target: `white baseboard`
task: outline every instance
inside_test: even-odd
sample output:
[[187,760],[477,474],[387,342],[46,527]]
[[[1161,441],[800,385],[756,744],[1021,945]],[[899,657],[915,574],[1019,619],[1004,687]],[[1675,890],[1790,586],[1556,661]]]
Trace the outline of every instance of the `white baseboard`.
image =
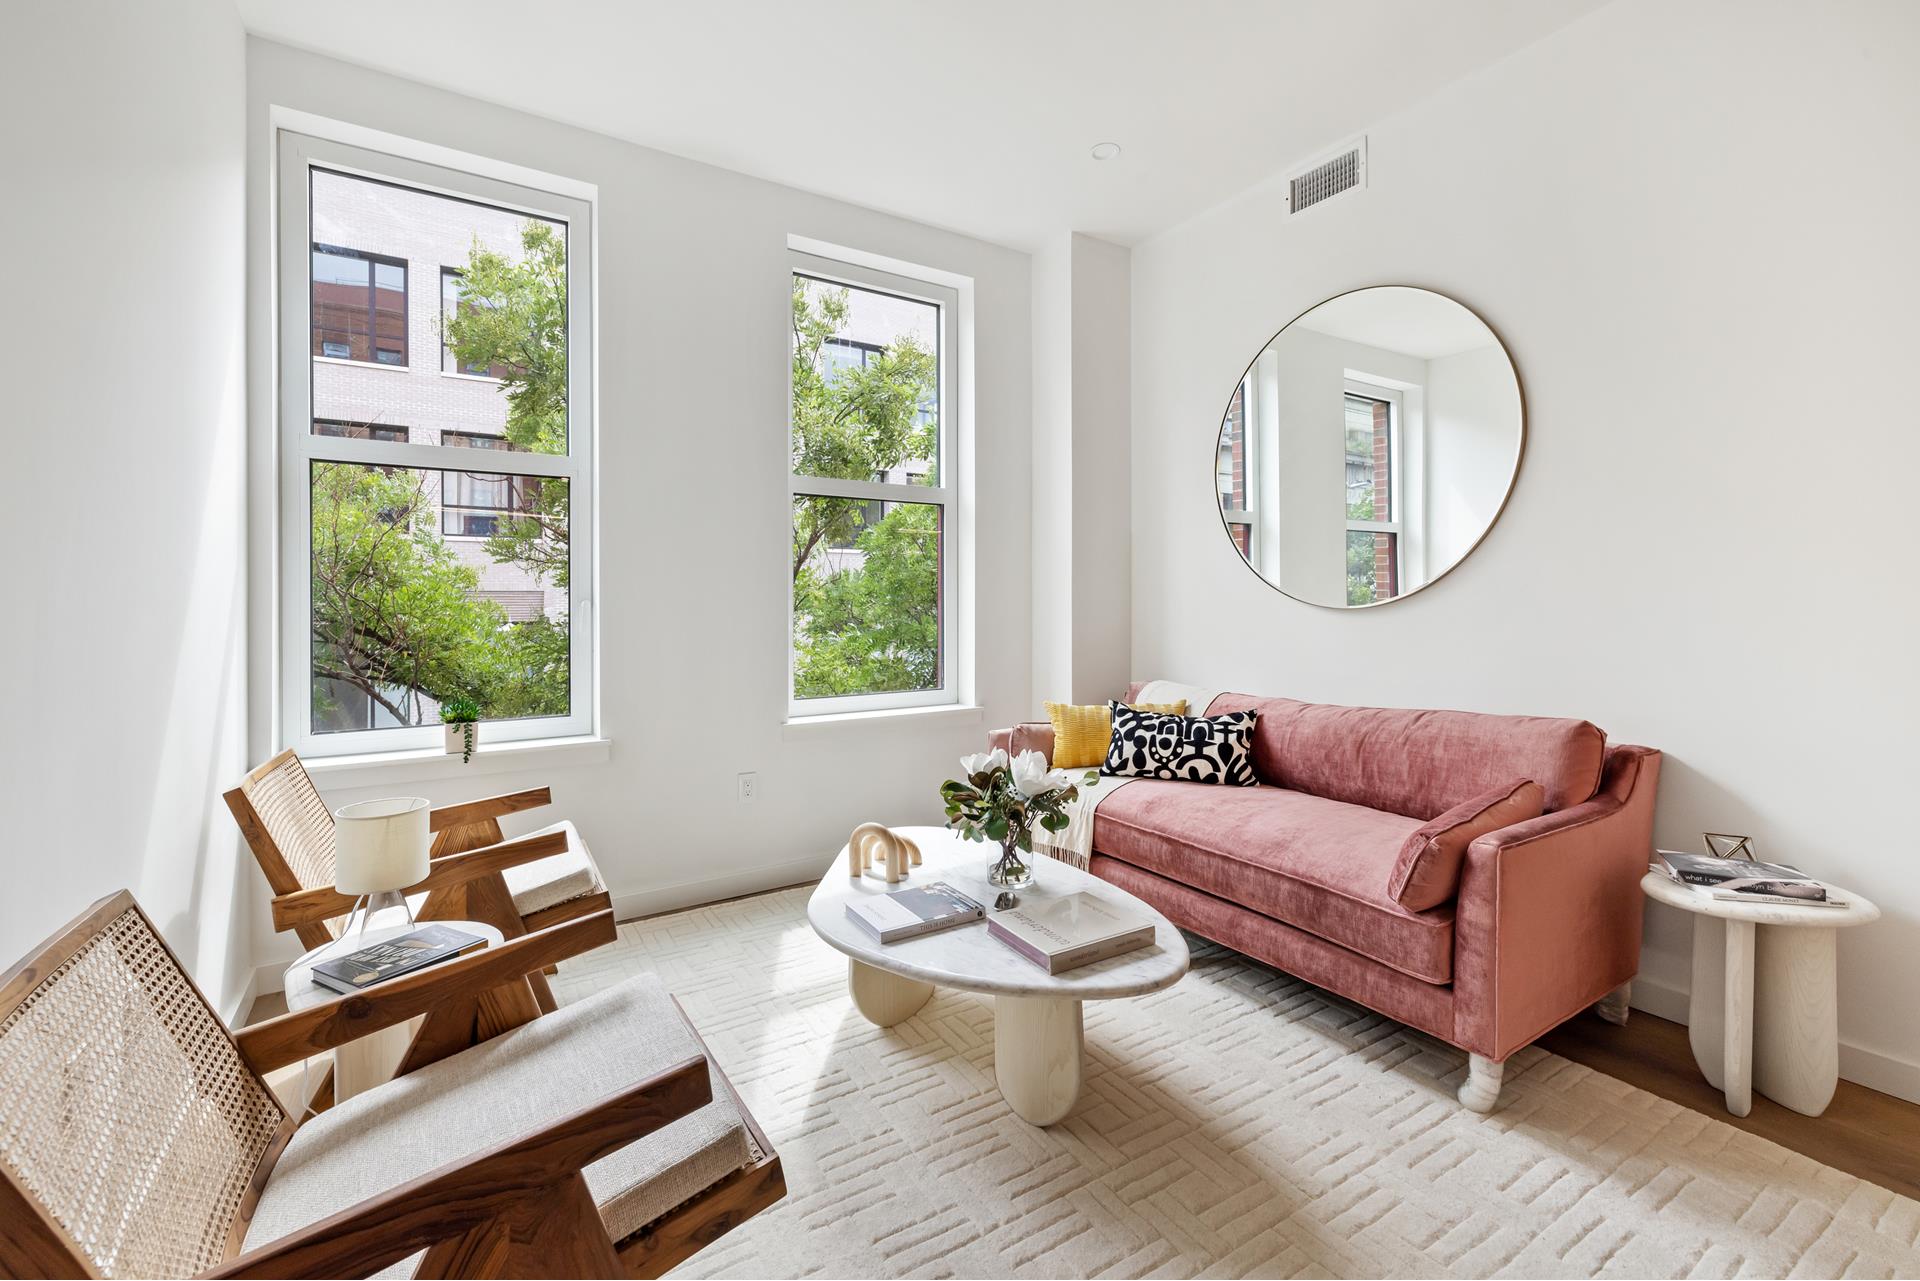
[[[1842,1079],[1912,1102],[1920,1103],[1920,1065],[1843,1040],[1839,1047],[1839,1068]],[[1631,1007],[1682,1025],[1688,1024],[1689,994],[1684,990],[1643,977],[1634,980],[1630,1003]]]
[[616,919],[623,920],[701,905],[735,897],[817,881],[823,870],[822,860],[817,857],[758,867],[712,877],[684,881],[637,891],[617,892],[612,896]]
[[[268,967],[260,967],[253,972],[239,994],[221,1013],[228,1027],[234,1030],[242,1026],[260,991],[259,984]],[[273,972],[274,991],[279,989],[279,970]]]

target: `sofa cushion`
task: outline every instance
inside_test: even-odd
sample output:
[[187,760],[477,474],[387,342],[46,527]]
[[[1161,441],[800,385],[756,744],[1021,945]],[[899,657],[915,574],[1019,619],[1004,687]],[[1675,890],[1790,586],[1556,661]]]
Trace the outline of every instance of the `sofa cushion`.
[[[274,1169],[246,1234],[246,1246],[258,1246],[431,1171],[550,1125],[703,1051],[658,979],[644,974],[570,1004],[481,1044],[339,1103],[299,1127]],[[713,1102],[585,1168],[585,1178],[613,1240],[620,1240],[754,1159],[752,1144],[724,1078],[713,1072]],[[413,1259],[380,1274],[411,1276]]]
[[1161,714],[1136,709],[1115,701],[1108,704],[1112,720],[1111,742],[1101,769],[1102,774],[1249,787],[1257,783],[1251,764],[1250,739],[1256,715],[1248,712],[1208,718]]
[[1523,778],[1541,783],[1547,812],[1568,808],[1591,797],[1598,788],[1606,752],[1605,735],[1589,722],[1560,718],[1494,715],[1454,711],[1353,707],[1303,703],[1291,699],[1222,694],[1208,710],[1211,715],[1247,710],[1259,712],[1253,735],[1253,766],[1260,781],[1318,796],[1409,816],[1425,822],[1500,785]]
[[1535,782],[1524,780],[1492,790],[1450,809],[1413,833],[1401,848],[1389,881],[1388,894],[1405,909],[1418,912],[1455,899],[1467,848],[1478,837],[1543,815],[1543,789]]
[[[1112,735],[1112,714],[1109,704],[1075,705],[1048,701],[1043,704],[1054,733],[1054,748],[1050,755],[1050,766],[1060,768],[1099,767],[1107,757]],[[1128,704],[1137,710],[1181,716],[1187,715],[1189,709],[1185,700],[1166,704]]]
[[1386,892],[1400,849],[1422,824],[1403,816],[1275,787],[1227,788],[1174,781],[1138,780],[1106,796],[1094,814],[1093,848],[1096,852],[1184,884],[1294,926],[1427,982],[1448,983],[1452,975],[1453,909],[1449,906],[1414,914],[1395,902]]
[[565,834],[567,846],[563,853],[506,868],[501,873],[516,911],[524,916],[583,897],[604,892],[605,886],[590,852],[571,822],[563,821],[526,834],[528,838],[558,832]]

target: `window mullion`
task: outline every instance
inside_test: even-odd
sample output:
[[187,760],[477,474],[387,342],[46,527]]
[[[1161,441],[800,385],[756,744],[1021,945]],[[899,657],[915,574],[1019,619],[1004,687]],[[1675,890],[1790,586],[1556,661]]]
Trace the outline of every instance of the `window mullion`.
[[790,479],[791,493],[797,497],[847,498],[870,501],[929,503],[945,506],[951,502],[951,491],[944,487],[933,487],[893,482],[869,482],[793,474]]

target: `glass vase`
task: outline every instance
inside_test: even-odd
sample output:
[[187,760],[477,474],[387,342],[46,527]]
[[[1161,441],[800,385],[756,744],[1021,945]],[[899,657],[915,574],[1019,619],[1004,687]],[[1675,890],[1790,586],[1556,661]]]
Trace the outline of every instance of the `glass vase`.
[[1034,882],[1033,867],[1019,847],[1017,837],[1010,837],[1002,843],[1002,854],[989,870],[987,876],[988,883],[997,888],[1017,890],[1030,886]]

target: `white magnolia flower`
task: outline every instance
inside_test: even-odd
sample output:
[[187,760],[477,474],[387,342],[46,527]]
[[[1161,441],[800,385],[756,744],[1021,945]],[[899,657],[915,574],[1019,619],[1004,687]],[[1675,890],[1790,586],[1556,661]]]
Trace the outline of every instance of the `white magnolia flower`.
[[1069,786],[1070,777],[1064,769],[1048,769],[1046,757],[1038,751],[1029,750],[1020,754],[1011,764],[1014,788],[1027,798],[1032,799]]
[[[1008,756],[1004,749],[995,746],[990,752],[973,754],[961,759],[964,775],[970,778],[974,775],[1008,766]],[[1039,755],[1031,752],[1023,755]]]

